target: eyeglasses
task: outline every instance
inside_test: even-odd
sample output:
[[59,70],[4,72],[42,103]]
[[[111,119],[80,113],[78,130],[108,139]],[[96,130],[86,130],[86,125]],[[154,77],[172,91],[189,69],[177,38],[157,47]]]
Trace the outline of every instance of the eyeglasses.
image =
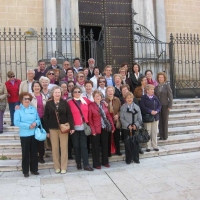
[[74,87],[74,85],[68,85],[68,87]]
[[75,91],[72,93],[81,93],[81,91]]
[[78,76],[78,78],[84,78],[84,76]]
[[32,100],[29,98],[23,98],[23,100],[27,101],[25,100],[30,101]]
[[105,81],[99,81],[99,83],[105,83]]
[[9,78],[14,78],[15,76],[14,74],[13,76],[9,76]]
[[50,73],[47,75],[54,75],[54,73]]
[[71,65],[69,64],[63,64],[66,65]]

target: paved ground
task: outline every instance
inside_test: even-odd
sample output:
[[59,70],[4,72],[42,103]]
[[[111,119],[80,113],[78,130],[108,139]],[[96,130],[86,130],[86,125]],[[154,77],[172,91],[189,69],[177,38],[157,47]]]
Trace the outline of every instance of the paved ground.
[[63,175],[58,175],[54,173],[54,170],[40,170],[40,176],[34,176],[32,175],[28,178],[24,178],[21,172],[8,172],[0,173],[0,200],[37,200],[42,199],[63,200],[67,199],[72,200],[124,200],[128,199],[141,200],[196,200],[200,199],[200,152],[193,152],[195,153],[180,154],[151,158],[142,159],[140,164],[135,164],[127,165],[123,162],[111,163],[111,168],[109,169],[96,170],[93,172],[78,171],[74,168],[69,168],[67,174]]

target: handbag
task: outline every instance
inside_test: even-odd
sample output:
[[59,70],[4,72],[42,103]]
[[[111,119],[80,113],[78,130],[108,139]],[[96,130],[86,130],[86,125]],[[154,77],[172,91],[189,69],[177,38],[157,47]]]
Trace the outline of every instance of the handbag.
[[65,134],[63,133],[69,133],[70,129],[70,124],[68,122],[63,124],[60,124],[58,116],[58,113],[55,111],[56,116],[58,125],[61,132],[61,133]]
[[119,119],[116,121],[116,127],[117,129],[121,129],[121,123]]
[[6,109],[7,102],[5,101],[7,100],[4,100],[0,101],[0,109],[1,111]]
[[155,119],[153,115],[151,114],[145,114],[143,115],[142,116],[143,122],[146,123],[150,123],[155,121]]
[[43,141],[46,140],[46,132],[41,123],[40,124],[39,126],[41,127],[39,128],[40,127],[35,128],[35,139],[39,141]]
[[142,124],[141,128],[137,130],[136,131],[135,137],[137,142],[141,143],[145,143],[149,142],[150,138],[150,136],[147,129],[145,128],[143,124]]
[[84,131],[86,136],[92,135],[91,134],[91,129],[89,125],[85,122],[85,119],[81,110],[79,106],[73,98],[74,105],[75,104],[76,105],[81,115],[84,127]]

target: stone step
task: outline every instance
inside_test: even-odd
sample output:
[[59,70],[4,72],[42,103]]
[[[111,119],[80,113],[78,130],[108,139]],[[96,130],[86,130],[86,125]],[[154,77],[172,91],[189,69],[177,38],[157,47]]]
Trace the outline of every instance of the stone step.
[[200,103],[200,98],[193,98],[191,99],[173,99],[173,104],[180,104],[193,103]]
[[0,135],[0,142],[2,140],[6,140],[4,139],[9,140],[17,140],[15,139],[19,140],[20,139],[19,134],[18,132],[9,132],[5,131],[1,134]]
[[186,103],[184,104],[173,104],[172,109],[178,109],[191,108],[200,108],[200,103]]
[[8,132],[18,132],[19,131],[19,127],[7,125],[8,124],[4,125],[3,126],[3,131]]
[[169,121],[168,126],[169,128],[178,127],[193,126],[195,126],[200,125],[200,119],[196,118],[198,119],[191,119],[177,120]]
[[[140,155],[140,159],[142,159],[152,157],[163,156],[175,154],[192,152],[200,150],[200,141],[198,142],[192,142],[188,143],[178,144],[167,145],[159,147],[160,150],[157,152],[152,150],[151,152],[146,152],[142,155]],[[17,159],[13,160],[0,160],[0,171],[21,171],[21,161],[20,159]],[[45,158],[46,162],[45,164],[39,164],[39,169],[52,168],[53,168],[53,165],[52,158]],[[113,156],[109,158],[109,162],[125,161],[125,156],[124,151],[122,156],[118,156],[114,155]],[[75,160],[69,160],[68,162],[68,166],[72,166],[76,167],[76,165]],[[92,166],[92,161],[90,157],[89,162]]]
[[[2,140],[0,144],[0,155],[3,156],[7,157],[9,159],[21,159],[21,148],[20,141],[18,140]],[[195,142],[200,141],[200,133],[194,133],[194,134],[176,135],[170,136],[169,135],[168,140],[158,140],[158,146],[162,146],[176,144],[191,142]],[[47,157],[51,157],[52,156],[51,151],[46,151],[46,155]],[[123,152],[124,149],[124,145],[122,141],[120,144],[120,148]],[[145,147],[145,145],[141,145],[144,147]]]
[[168,134],[170,135],[174,135],[189,134],[196,133],[200,133],[200,126],[188,126],[184,127],[178,127],[168,128]]
[[177,115],[173,114],[171,115],[170,113],[169,117],[169,121],[181,120],[188,119],[196,119],[200,118],[200,113],[184,113],[182,114],[175,114]]
[[200,113],[200,107],[196,107],[198,108],[191,108],[177,109],[171,109],[170,111],[170,115],[182,114],[191,113]]

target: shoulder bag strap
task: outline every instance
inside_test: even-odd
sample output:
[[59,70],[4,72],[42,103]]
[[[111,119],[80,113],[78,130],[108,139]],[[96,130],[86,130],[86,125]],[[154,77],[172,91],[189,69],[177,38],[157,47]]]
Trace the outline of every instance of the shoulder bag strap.
[[75,100],[73,98],[72,100],[77,107],[81,115],[83,121],[85,124],[85,120],[82,112],[79,106]]

